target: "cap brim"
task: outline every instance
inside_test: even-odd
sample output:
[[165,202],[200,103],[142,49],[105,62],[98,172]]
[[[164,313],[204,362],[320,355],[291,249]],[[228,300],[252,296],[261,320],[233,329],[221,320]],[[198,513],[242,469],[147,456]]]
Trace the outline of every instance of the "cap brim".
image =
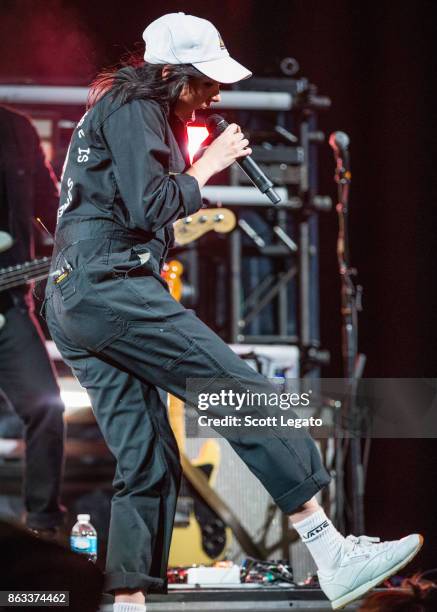
[[198,70],[210,78],[221,83],[228,84],[237,82],[252,76],[252,72],[247,69],[229,56],[215,60],[204,62],[197,62],[192,65]]

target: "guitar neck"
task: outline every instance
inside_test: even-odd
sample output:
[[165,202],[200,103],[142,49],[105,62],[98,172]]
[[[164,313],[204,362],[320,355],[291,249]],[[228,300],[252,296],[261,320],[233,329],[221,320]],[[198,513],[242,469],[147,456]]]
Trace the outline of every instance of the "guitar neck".
[[42,280],[48,277],[51,263],[51,258],[47,257],[20,264],[6,268],[0,269],[0,292],[27,284],[33,281]]

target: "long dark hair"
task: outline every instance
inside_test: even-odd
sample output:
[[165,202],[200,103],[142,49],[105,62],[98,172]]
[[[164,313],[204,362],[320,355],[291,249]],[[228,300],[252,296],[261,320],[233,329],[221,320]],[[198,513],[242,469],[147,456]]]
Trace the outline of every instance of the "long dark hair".
[[[190,64],[167,65],[163,64],[151,64],[144,62],[139,54],[135,53],[122,60],[120,65],[100,72],[91,84],[87,102],[87,108],[94,106],[104,95],[108,94],[121,103],[137,99],[149,99],[154,100],[161,104],[167,113],[178,99],[184,85],[188,85],[196,78],[205,76]],[[168,69],[168,74],[163,79],[162,72],[165,65]]]

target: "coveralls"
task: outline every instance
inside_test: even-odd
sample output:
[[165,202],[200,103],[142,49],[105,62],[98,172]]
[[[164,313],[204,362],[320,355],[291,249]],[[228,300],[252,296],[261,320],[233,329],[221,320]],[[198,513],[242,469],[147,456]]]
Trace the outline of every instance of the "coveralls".
[[[71,270],[48,287],[45,311],[50,331],[62,355],[90,395],[95,415],[107,444],[117,460],[106,569],[107,591],[122,589],[165,590],[166,569],[181,471],[176,441],[170,427],[162,390],[187,401],[187,378],[202,379],[207,390],[219,379],[227,379],[241,389],[270,387],[268,381],[253,370],[192,313],[171,297],[159,273],[172,239],[172,223],[199,210],[202,203],[197,179],[184,173],[187,164],[180,135],[185,131],[181,123],[154,101],[139,99],[120,104],[107,93],[80,121],[73,135],[63,177],[56,243],[57,253],[52,264],[57,270],[71,265]],[[273,431],[269,437],[241,435],[232,431],[227,439],[245,463],[255,473],[283,511],[288,513],[309,499],[330,481],[315,445],[307,433],[290,442]]]

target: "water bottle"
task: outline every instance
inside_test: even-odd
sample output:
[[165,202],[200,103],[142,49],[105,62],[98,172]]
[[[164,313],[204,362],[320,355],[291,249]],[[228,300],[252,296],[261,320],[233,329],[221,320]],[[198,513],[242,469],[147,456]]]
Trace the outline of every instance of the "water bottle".
[[97,558],[97,532],[90,522],[90,514],[79,514],[77,517],[77,521],[72,529],[70,537],[70,544],[71,550],[82,555],[92,562],[96,562]]

